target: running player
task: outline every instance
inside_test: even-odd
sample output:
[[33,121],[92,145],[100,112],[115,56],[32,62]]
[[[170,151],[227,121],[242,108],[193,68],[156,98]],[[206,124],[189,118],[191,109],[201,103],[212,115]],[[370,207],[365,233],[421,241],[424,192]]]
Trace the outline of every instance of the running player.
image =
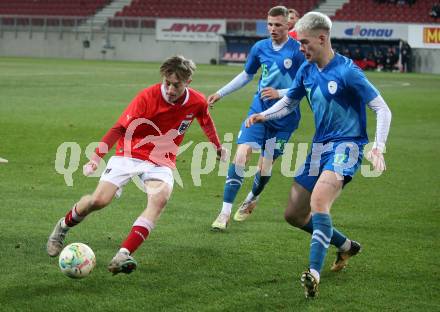
[[209,140],[215,147],[219,156],[226,151],[221,147],[214,123],[208,111],[208,105],[203,94],[189,87],[195,67],[195,63],[179,55],[168,59],[161,65],[160,70],[163,81],[147,88],[140,92],[122,114],[115,124],[102,139],[92,158],[84,167],[85,174],[90,174],[96,170],[101,159],[117,141],[115,156],[111,157],[96,189],[93,194],[82,197],[65,216],[58,221],[47,242],[47,251],[50,256],[57,256],[63,248],[66,234],[73,227],[79,223],[89,214],[107,206],[115,196],[120,196],[123,186],[129,182],[131,178],[138,177],[144,184],[148,199],[146,208],[134,223],[132,229],[109,265],[108,270],[114,274],[131,272],[138,266],[132,255],[152,231],[171,194],[174,181],[172,171],[175,165],[177,151],[191,122],[195,117]]
[[333,203],[339,196],[345,184],[349,183],[362,162],[364,145],[368,142],[366,127],[366,105],[374,110],[377,116],[375,142],[367,157],[373,164],[374,169],[381,172],[386,169],[383,153],[391,121],[391,112],[379,92],[367,79],[362,71],[349,59],[332,51],[330,39],[331,21],[325,14],[310,11],[297,22],[296,27],[301,48],[307,60],[299,70],[292,86],[283,98],[266,111],[250,116],[246,122],[247,126],[257,123],[284,117],[289,114],[295,115],[294,109],[305,95],[314,114],[316,131],[313,140],[312,150],[302,168],[296,174],[285,213],[285,220],[292,225],[312,234],[310,249],[309,268],[301,275],[301,282],[304,288],[306,297],[316,297],[320,280],[320,275],[329,244],[339,245],[336,260],[332,267],[332,271],[339,271],[345,267],[349,258],[359,253],[361,246],[357,243],[347,239],[333,227],[330,212]]
[[[304,57],[299,50],[299,43],[288,37],[288,9],[282,6],[275,6],[268,11],[267,26],[271,37],[257,42],[252,48],[247,59],[244,70],[231,81],[214,94],[208,97],[208,102],[211,106],[221,98],[241,88],[251,81],[261,67],[261,75],[256,93],[253,99],[248,115],[260,112],[272,106],[279,98],[283,96],[294,80],[297,70],[304,61]],[[258,164],[258,171],[255,176],[252,189],[234,216],[234,220],[243,221],[248,217],[255,207],[260,194],[271,177],[272,162],[283,153],[284,144],[289,141],[291,134],[298,126],[300,118],[300,111],[297,106],[294,113],[282,119],[273,121],[248,129],[243,123],[239,132],[237,142],[238,146],[233,162],[229,168],[224,188],[223,205],[220,213],[212,225],[212,229],[225,230],[229,222],[233,203],[244,179],[244,170],[253,148],[263,149]]]

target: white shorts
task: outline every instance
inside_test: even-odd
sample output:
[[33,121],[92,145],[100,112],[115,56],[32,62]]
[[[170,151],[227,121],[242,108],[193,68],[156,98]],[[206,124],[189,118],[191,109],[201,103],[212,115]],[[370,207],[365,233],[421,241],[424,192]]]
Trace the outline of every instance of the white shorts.
[[168,184],[172,190],[174,182],[172,170],[168,167],[162,166],[158,166],[150,162],[134,158],[118,156],[112,156],[109,160],[105,169],[101,176],[100,181],[104,181],[109,182],[115,185],[119,188],[116,194],[116,197],[120,197],[122,193],[122,188],[132,179],[138,187],[145,191],[144,182],[151,180],[159,180]]

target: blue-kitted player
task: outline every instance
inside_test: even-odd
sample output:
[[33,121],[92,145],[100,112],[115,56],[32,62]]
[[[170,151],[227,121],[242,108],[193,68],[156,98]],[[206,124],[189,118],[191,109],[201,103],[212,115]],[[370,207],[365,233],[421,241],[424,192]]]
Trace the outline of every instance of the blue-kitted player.
[[[299,42],[288,37],[288,9],[282,6],[275,6],[268,11],[267,26],[270,34],[270,38],[259,41],[253,46],[248,56],[244,70],[231,81],[214,94],[208,97],[208,102],[211,106],[221,98],[241,88],[251,81],[261,67],[261,75],[256,93],[253,99],[248,115],[261,112],[269,108],[280,98],[285,94],[291,85],[300,66],[305,60],[303,55],[299,50]],[[300,118],[300,110],[297,106],[289,116],[250,128],[246,128],[243,122],[238,136],[236,153],[233,162],[229,168],[224,189],[223,205],[220,213],[212,225],[212,229],[225,230],[229,222],[232,206],[238,192],[243,182],[245,166],[249,159],[253,148],[261,148],[262,152],[258,164],[258,171],[255,176],[252,189],[234,216],[235,221],[244,221],[255,207],[260,194],[271,177],[271,167],[274,160],[283,153],[284,144],[289,141],[293,131],[297,128]]]
[[386,170],[383,154],[391,120],[391,112],[378,91],[367,79],[362,71],[349,59],[334,52],[331,47],[330,39],[331,21],[325,14],[310,11],[300,19],[295,26],[301,46],[300,48],[307,60],[298,71],[293,85],[284,97],[266,111],[249,117],[245,124],[251,129],[260,122],[269,122],[293,114],[301,99],[306,96],[314,115],[316,132],[313,139],[312,149],[303,166],[296,174],[285,213],[285,219],[292,225],[312,234],[310,249],[310,266],[301,276],[301,281],[306,297],[314,297],[317,293],[320,275],[329,244],[339,247],[332,271],[338,271],[345,267],[349,258],[357,254],[361,248],[360,244],[349,240],[332,226],[330,208],[341,192],[343,186],[351,180],[362,161],[364,145],[368,142],[366,130],[366,105],[374,110],[377,116],[375,140],[372,150],[367,156],[376,171]]

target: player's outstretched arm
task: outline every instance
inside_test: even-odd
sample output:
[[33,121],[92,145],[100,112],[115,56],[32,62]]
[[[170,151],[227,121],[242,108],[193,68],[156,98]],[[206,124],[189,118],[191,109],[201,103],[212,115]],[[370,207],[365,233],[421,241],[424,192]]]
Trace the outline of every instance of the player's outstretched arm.
[[386,170],[386,166],[384,158],[383,153],[385,149],[385,145],[389,131],[391,122],[392,115],[390,110],[388,106],[382,97],[379,94],[377,97],[367,104],[376,114],[376,126],[375,141],[372,150],[368,153],[367,153],[366,157],[373,165],[374,170],[381,172]]
[[246,73],[246,71],[243,71],[240,73],[227,84],[224,86],[214,94],[210,96],[209,96],[207,100],[210,107],[211,108],[213,108],[215,102],[216,102],[221,98],[243,87],[247,84],[252,80],[254,75]]
[[217,155],[217,159],[223,161],[227,161],[229,158],[229,151],[221,145],[219,137],[213,120],[208,111],[207,106],[206,106],[201,115],[197,116],[197,120],[200,125],[206,136],[216,149]]
[[268,109],[264,111],[259,114],[252,115],[245,121],[246,127],[249,127],[256,123],[264,122],[267,120],[279,119],[291,113],[296,107],[301,102],[298,100],[294,100],[286,96],[278,101],[272,106]]
[[224,147],[222,146],[218,149],[217,150],[217,159],[223,162],[225,162],[229,159],[230,151]]
[[94,160],[91,160],[83,166],[83,172],[84,176],[88,176],[95,172],[97,170],[98,166],[99,163]]
[[222,98],[221,97],[218,93],[217,93],[215,93],[213,94],[209,96],[208,95],[207,101],[210,108],[213,108],[215,103]]
[[373,167],[374,170],[378,172],[382,172],[386,170],[386,166],[384,158],[383,153],[380,149],[376,148],[373,148],[372,150],[367,153],[366,158],[372,163]]
[[116,122],[103,137],[100,142],[98,146],[95,150],[89,162],[83,166],[83,174],[86,176],[92,175],[91,174],[96,171],[102,158],[104,157],[117,141],[120,137],[124,135],[126,129],[118,122]]

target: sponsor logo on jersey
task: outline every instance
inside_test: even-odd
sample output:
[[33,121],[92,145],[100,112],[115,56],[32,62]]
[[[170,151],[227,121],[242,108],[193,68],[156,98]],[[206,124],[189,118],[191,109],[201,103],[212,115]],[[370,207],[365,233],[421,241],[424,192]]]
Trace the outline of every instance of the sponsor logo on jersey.
[[334,81],[330,81],[328,84],[328,90],[330,94],[335,94],[337,90],[337,83]]
[[286,69],[290,69],[292,65],[292,60],[288,58],[286,59],[284,59],[284,66]]
[[183,120],[180,125],[178,129],[178,134],[180,135],[184,134],[189,127],[192,121],[193,120]]
[[186,118],[193,118],[193,113],[189,113],[191,114],[186,115]]

